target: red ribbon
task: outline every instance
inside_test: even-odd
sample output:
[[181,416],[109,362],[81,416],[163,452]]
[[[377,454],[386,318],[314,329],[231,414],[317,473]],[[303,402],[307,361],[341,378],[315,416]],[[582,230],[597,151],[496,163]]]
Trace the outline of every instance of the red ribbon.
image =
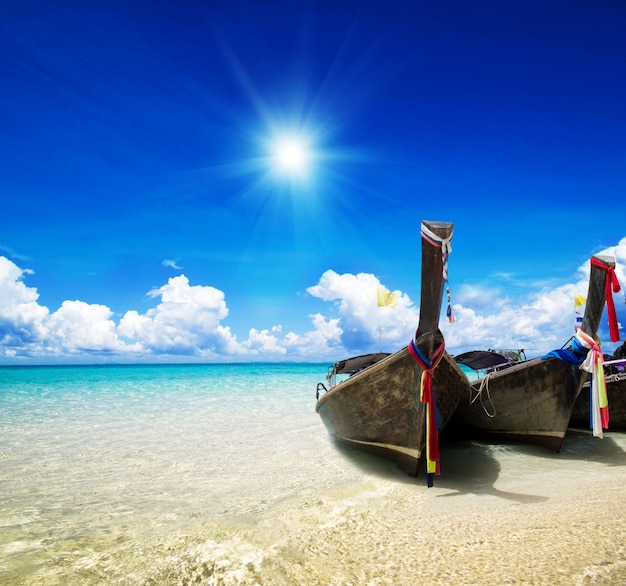
[[445,348],[445,342],[442,342],[440,346],[434,351],[433,355],[429,358],[424,355],[413,339],[408,345],[408,349],[413,358],[423,370],[421,380],[421,400],[425,405],[426,449],[427,471],[427,486],[433,487],[433,477],[440,474],[440,459],[438,435],[436,407],[433,389],[433,372],[443,357]]
[[615,292],[615,293],[619,292],[621,288],[615,273],[614,267],[608,266],[592,257],[591,260],[591,264],[606,271],[606,282],[605,286],[606,292],[606,299],[608,314],[610,337],[611,342],[615,342],[620,341],[620,335],[612,293]]
[[423,372],[422,379],[422,402],[425,404],[428,421],[427,430],[428,430],[427,443],[427,455],[429,462],[436,462],[436,467],[435,474],[440,475],[440,459],[438,435],[436,409],[432,381],[432,372],[428,370]]

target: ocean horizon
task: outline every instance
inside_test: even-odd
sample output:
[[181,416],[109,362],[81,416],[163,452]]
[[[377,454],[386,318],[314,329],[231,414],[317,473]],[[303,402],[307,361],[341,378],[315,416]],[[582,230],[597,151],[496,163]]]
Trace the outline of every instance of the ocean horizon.
[[[8,585],[165,584],[394,584],[402,583],[483,584],[487,564],[497,584],[507,575],[511,583],[562,584],[613,583],[626,578],[623,484],[626,479],[626,434],[608,433],[603,441],[584,430],[570,430],[560,455],[534,447],[461,442],[442,446],[441,474],[429,490],[423,477],[411,478],[387,461],[333,444],[315,410],[316,383],[325,381],[328,363],[228,363],[224,364],[152,364],[0,366],[0,583]],[[505,561],[501,548],[511,549],[517,547]]]

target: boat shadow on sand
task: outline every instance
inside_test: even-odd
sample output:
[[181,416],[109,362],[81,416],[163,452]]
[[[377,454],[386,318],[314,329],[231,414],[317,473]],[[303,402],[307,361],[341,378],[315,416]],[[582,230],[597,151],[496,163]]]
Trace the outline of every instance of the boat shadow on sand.
[[[501,470],[500,463],[490,452],[477,443],[469,441],[460,441],[449,444],[445,443],[440,447],[442,466],[445,466],[445,472],[436,477],[434,486],[452,491],[438,496],[454,496],[467,494],[490,495],[522,503],[531,503],[546,500],[547,497],[509,492],[497,489],[495,485]],[[354,450],[335,442],[336,450],[347,459],[367,472],[382,478],[426,488],[425,483],[426,475],[421,461],[420,469],[417,477],[407,475],[392,462],[374,455]]]
[[[438,496],[446,497],[470,494],[493,496],[517,502],[521,504],[539,502],[547,500],[547,496],[511,492],[498,489],[495,485],[500,475],[502,467],[497,458],[519,457],[531,459],[536,458],[558,461],[594,462],[607,466],[626,466],[626,442],[622,441],[626,435],[605,433],[604,439],[594,438],[589,430],[569,429],[560,452],[552,452],[540,446],[518,443],[498,443],[486,441],[468,440],[443,441],[440,448],[442,472],[435,480],[435,487],[446,489],[452,491]],[[364,453],[336,443],[335,447],[341,455],[367,472],[383,478],[403,483],[420,485],[424,480],[423,461],[417,477],[409,476],[392,462],[371,454]]]
[[609,466],[626,466],[626,434],[618,432],[604,432],[604,438],[594,438],[590,429],[569,428],[563,442],[560,452],[554,452],[537,445],[513,442],[508,443],[485,440],[475,440],[471,442],[478,448],[497,450],[531,458],[540,458],[544,460],[552,460],[556,462],[570,461],[587,462]]
[[493,451],[478,441],[463,440],[452,442],[444,442],[441,446],[441,461],[442,471],[440,476],[436,477],[435,486],[451,490],[440,497],[450,497],[471,494],[482,496],[491,496],[516,502],[520,504],[528,504],[540,502],[547,500],[545,496],[501,490],[495,486],[501,472],[502,467]]
[[594,438],[590,429],[569,428],[565,437],[562,449],[558,454],[537,450],[537,455],[563,460],[590,461],[604,464],[608,466],[626,466],[626,434],[619,432],[604,431],[604,438]]

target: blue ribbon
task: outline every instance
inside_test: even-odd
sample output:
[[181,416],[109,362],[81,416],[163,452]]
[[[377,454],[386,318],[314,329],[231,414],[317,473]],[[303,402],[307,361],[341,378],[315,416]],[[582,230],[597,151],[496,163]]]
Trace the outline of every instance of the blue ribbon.
[[571,349],[557,349],[552,351],[541,357],[542,359],[555,358],[572,365],[579,365],[584,361],[589,349],[582,345],[577,338],[574,338],[571,345]]

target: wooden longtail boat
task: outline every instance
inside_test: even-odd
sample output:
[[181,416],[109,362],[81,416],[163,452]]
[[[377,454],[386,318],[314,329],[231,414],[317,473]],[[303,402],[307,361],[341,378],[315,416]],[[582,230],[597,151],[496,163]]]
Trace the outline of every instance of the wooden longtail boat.
[[[473,437],[538,444],[559,452],[570,421],[576,400],[588,375],[576,365],[569,364],[557,358],[547,358],[543,357],[514,363],[501,370],[495,370],[484,377],[472,382],[470,394],[462,398],[452,423],[456,432]],[[615,266],[614,257],[596,256],[592,258],[588,295],[581,330],[591,338],[596,335],[606,300],[606,272]]]
[[[608,428],[610,430],[626,431],[626,359],[617,359],[604,362],[606,390],[610,414]],[[586,382],[575,404],[573,414],[570,423],[570,427],[590,428],[590,397],[589,393],[590,383]]]
[[[459,366],[445,354],[443,336],[438,327],[444,281],[444,268],[449,240],[454,227],[451,223],[422,222],[422,271],[420,317],[414,340],[406,347],[393,354],[385,356],[355,373],[347,379],[337,383],[319,397],[320,388],[325,391],[324,384],[318,385],[318,399],[316,409],[331,436],[340,443],[390,459],[410,475],[417,475],[420,458],[425,445],[425,423],[430,420],[420,396],[422,373],[427,372],[435,378],[432,387],[434,398],[428,405],[437,406],[440,428],[446,425],[462,396],[468,393],[469,382]],[[343,361],[332,368],[336,373],[347,367],[351,373],[350,361]],[[426,358],[426,368],[422,368],[414,357],[416,351]],[[425,231],[440,240],[439,244],[431,238],[424,238]],[[368,360],[368,356],[356,358]],[[440,363],[434,364],[435,356]]]

